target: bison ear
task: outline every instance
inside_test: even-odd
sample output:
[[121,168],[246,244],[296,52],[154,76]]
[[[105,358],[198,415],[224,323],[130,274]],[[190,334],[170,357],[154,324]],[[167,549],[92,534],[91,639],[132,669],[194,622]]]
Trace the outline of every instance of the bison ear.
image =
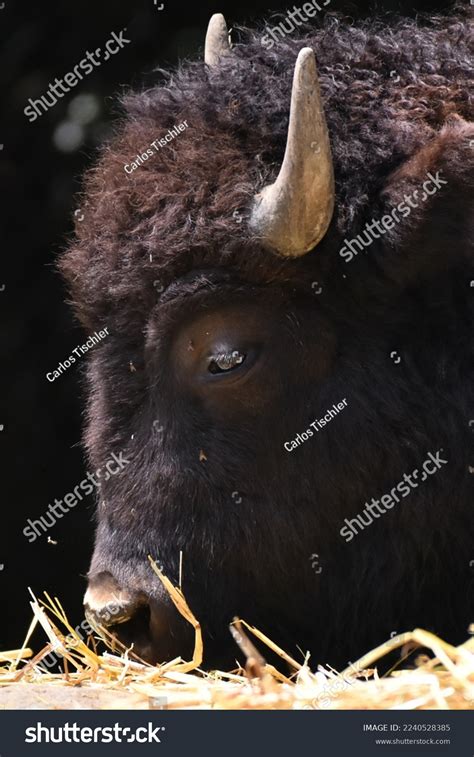
[[211,67],[217,67],[219,63],[219,59],[230,52],[230,48],[229,35],[225,19],[222,14],[218,13],[212,16],[209,23],[205,43],[205,64]]
[[376,215],[384,214],[382,219],[391,216],[393,227],[385,233],[381,264],[391,278],[404,284],[416,281],[422,277],[447,272],[464,261],[472,267],[474,263],[474,124],[456,116],[450,119],[438,134],[395,171],[389,177],[380,197],[382,205]]

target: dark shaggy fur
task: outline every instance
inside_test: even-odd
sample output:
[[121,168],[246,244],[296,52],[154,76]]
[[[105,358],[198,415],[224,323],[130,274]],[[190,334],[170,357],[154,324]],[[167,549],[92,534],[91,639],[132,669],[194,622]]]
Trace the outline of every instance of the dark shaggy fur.
[[[121,585],[144,590],[158,603],[165,602],[146,564],[147,553],[158,555],[166,571],[176,580],[179,549],[184,553],[184,591],[204,627],[211,662],[228,653],[226,624],[238,613],[286,646],[309,648],[319,661],[342,663],[391,632],[419,624],[461,639],[473,617],[468,597],[473,540],[470,417],[474,417],[472,332],[474,309],[469,279],[474,279],[472,201],[472,33],[467,18],[460,13],[446,19],[370,21],[356,27],[328,14],[321,29],[309,28],[265,50],[259,33],[245,32],[218,70],[209,72],[201,61],[184,64],[151,90],[125,97],[123,123],[84,183],[85,220],[76,226],[77,238],[61,261],[77,313],[89,332],[107,325],[112,337],[93,353],[90,369],[90,417],[86,438],[93,466],[98,468],[113,451],[125,450],[131,461],[124,473],[104,483],[92,576],[109,570]],[[327,235],[314,252],[296,261],[280,260],[250,236],[246,219],[253,195],[277,175],[286,142],[292,76],[297,53],[305,45],[316,53],[335,166],[337,210]],[[180,374],[174,363],[180,333],[198,317],[229,311],[235,323],[255,318],[272,348],[263,374],[226,393],[202,394]],[[441,447],[450,463],[348,545],[338,535],[345,517],[353,516]],[[428,172],[441,171],[447,185],[348,266],[338,254],[344,239],[356,236],[368,220],[381,217],[424,181]],[[285,452],[282,445],[345,396],[349,409],[293,454]],[[190,128],[129,176],[123,166],[184,118]],[[176,650],[156,630],[161,645],[151,658]],[[310,554],[319,553],[323,573],[312,572]],[[395,349],[404,358],[398,366],[389,357]],[[151,422],[158,417],[164,430],[158,435]]]

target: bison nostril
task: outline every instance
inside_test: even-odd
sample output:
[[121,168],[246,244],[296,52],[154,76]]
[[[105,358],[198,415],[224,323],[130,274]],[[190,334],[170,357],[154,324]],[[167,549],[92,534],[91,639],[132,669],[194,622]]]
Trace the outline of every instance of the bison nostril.
[[[106,571],[89,577],[89,586],[84,597],[85,613],[87,619],[94,630],[108,643],[114,638],[142,659],[153,664],[171,659],[175,657],[192,655],[194,634],[191,627],[179,614],[169,598],[165,596],[157,597],[134,589],[122,588],[111,574]],[[101,627],[108,629],[108,633],[101,632]]]
[[127,648],[131,648],[143,659],[150,661],[152,654],[152,636],[150,630],[150,607],[143,605],[134,612],[133,616],[121,621],[109,628],[110,632]]

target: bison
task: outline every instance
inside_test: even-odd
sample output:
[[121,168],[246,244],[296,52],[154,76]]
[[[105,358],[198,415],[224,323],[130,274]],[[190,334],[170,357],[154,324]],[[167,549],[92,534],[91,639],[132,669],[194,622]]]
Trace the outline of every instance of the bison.
[[87,617],[105,625],[151,663],[191,653],[194,630],[179,614],[146,559],[151,555],[183,593],[203,629],[206,666],[233,664],[236,652],[228,627],[235,615],[245,618],[293,655],[338,666],[395,633],[421,625],[455,642],[463,639],[473,618],[474,388],[474,287],[472,41],[468,12],[459,9],[444,17],[373,19],[356,24],[323,10],[318,21],[240,30],[231,44],[222,15],[210,19],[204,60],[186,61],[171,71],[158,71],[156,87],[124,96],[122,116],[114,135],[85,179],[81,204],[84,216],[60,262],[75,310],[87,334],[107,328],[110,335],[88,355],[88,422],[84,437],[91,465],[98,470],[114,451],[128,461],[122,473],[101,481],[95,546],[85,599]]

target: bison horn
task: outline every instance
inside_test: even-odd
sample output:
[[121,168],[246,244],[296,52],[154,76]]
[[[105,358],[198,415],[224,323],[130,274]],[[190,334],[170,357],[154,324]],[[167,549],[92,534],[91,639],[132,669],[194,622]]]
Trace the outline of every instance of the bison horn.
[[230,46],[227,27],[225,19],[223,15],[219,13],[212,15],[209,23],[205,43],[205,62],[208,66],[213,67],[217,66],[219,61],[220,57],[226,54],[230,51]]
[[287,143],[282,166],[275,182],[267,186],[255,196],[250,222],[250,227],[263,244],[285,257],[297,257],[303,255],[316,246],[327,231],[334,210],[334,177],[329,137],[323,109],[314,53],[310,48],[303,48],[299,53],[294,72]]

